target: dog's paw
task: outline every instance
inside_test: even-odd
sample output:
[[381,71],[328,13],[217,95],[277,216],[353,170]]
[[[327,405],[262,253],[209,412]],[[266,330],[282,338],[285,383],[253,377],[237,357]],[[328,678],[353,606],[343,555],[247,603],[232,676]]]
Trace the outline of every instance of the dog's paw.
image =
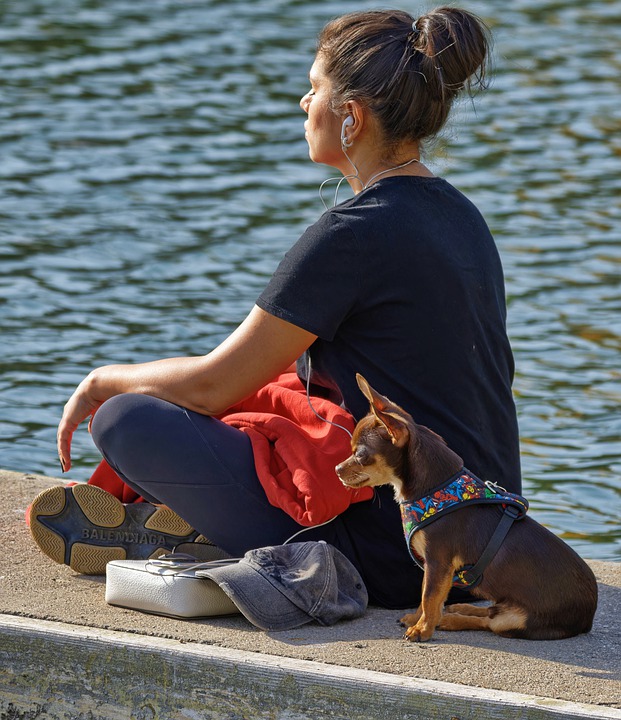
[[416,625],[416,624],[420,618],[421,613],[419,612],[404,615],[399,621],[400,625],[407,628]]
[[404,638],[413,642],[426,642],[433,636],[433,628],[429,628],[428,626],[418,623],[407,628],[406,632],[404,634]]

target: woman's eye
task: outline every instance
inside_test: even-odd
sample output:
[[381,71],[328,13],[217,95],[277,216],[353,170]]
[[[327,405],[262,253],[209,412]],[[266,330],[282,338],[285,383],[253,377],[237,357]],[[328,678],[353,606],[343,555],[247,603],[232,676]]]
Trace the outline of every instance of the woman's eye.
[[312,89],[308,91],[307,96],[309,96],[310,97],[315,95],[315,91]]

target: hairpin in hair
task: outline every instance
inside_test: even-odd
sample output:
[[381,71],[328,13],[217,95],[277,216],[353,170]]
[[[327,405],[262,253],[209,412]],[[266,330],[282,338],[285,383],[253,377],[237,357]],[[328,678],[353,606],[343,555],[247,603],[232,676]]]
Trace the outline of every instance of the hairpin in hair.
[[417,40],[421,33],[421,31],[417,26],[417,22],[418,21],[414,20],[411,25],[413,38],[414,41]]

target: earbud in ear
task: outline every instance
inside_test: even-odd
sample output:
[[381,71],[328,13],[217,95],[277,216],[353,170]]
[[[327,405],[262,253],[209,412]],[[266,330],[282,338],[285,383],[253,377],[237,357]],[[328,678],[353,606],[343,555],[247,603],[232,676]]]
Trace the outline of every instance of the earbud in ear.
[[345,132],[346,128],[351,126],[354,124],[354,120],[351,115],[346,117],[342,124],[341,135],[341,144],[343,148],[347,148],[353,146],[353,141],[348,141]]

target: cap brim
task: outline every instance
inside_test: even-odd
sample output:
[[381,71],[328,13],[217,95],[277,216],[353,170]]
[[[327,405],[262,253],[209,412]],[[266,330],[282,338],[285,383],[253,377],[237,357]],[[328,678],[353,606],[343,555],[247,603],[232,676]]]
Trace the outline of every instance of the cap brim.
[[292,629],[311,622],[313,618],[294,604],[247,562],[240,562],[216,568],[197,570],[196,575],[214,580],[249,621],[256,626],[267,631],[280,631]]

